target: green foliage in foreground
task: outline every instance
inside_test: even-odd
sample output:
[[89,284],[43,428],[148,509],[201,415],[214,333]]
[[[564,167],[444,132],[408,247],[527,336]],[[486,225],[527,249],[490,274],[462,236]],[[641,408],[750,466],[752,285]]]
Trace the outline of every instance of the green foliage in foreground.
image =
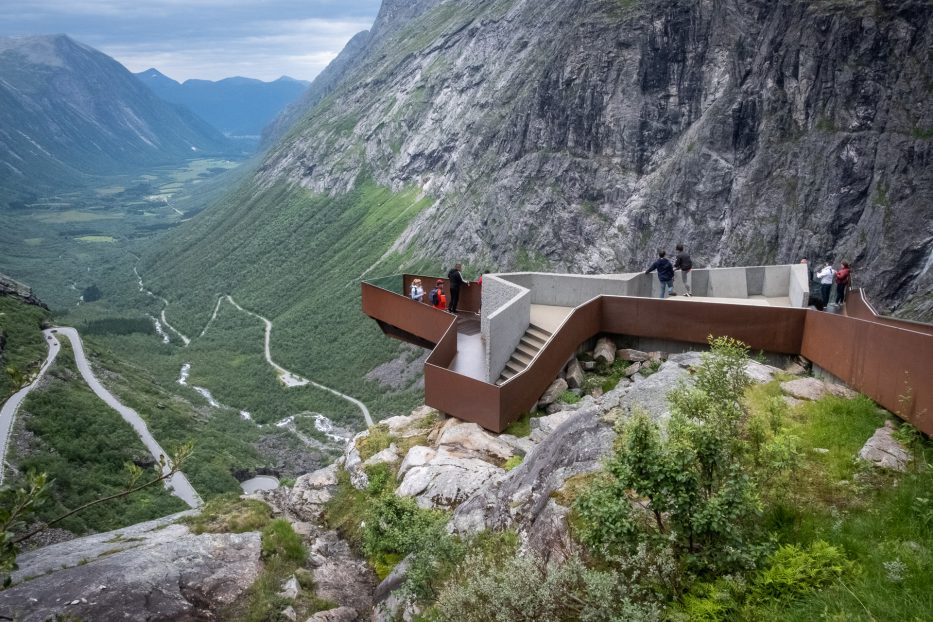
[[[68,342],[62,342],[62,349],[48,375],[48,383],[29,394],[16,420],[14,435],[28,439],[28,451],[22,455],[17,449],[21,446],[11,444],[10,460],[19,472],[47,473],[51,481],[50,500],[35,513],[39,520],[48,521],[90,500],[119,492],[127,484],[128,476],[124,467],[127,463],[151,464],[153,459],[135,433],[119,414],[102,402],[84,383],[75,366],[73,354]],[[132,496],[92,507],[63,521],[59,526],[77,534],[114,529],[186,509],[186,505],[160,486],[143,490]],[[166,449],[181,445],[163,442]]]
[[0,296],[0,341],[3,345],[0,349],[0,400],[4,400],[22,386],[39,368],[47,353],[47,347],[41,331],[42,322],[48,321],[49,313],[42,308],[27,304],[13,297]]
[[[908,440],[915,459],[907,474],[883,472],[853,460],[858,451],[884,419],[874,404],[863,398],[847,400],[831,397],[790,409],[781,398],[778,382],[747,387],[742,344],[720,340],[696,374],[693,388],[681,387],[671,394],[673,417],[664,433],[646,417],[636,415],[623,424],[617,447],[602,473],[583,475],[552,496],[558,503],[572,505],[571,533],[585,544],[582,551],[572,544],[549,562],[502,547],[499,556],[484,555],[471,543],[443,536],[413,555],[435,560],[435,576],[444,578],[431,590],[409,592],[426,607],[423,620],[492,620],[506,622],[530,620],[661,620],[679,622],[854,620],[926,620],[933,609],[933,475],[930,468],[933,444],[902,428],[896,435]],[[445,555],[454,542],[458,555]]]

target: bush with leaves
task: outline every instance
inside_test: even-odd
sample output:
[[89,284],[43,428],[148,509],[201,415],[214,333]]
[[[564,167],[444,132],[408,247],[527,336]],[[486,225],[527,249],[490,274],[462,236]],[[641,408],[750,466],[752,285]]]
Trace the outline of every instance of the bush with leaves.
[[443,591],[428,619],[473,622],[562,622],[566,620],[578,620],[587,622],[642,621],[648,622],[660,619],[660,610],[654,602],[639,602],[625,576],[615,570],[596,570],[588,568],[578,556],[574,555],[564,561],[547,562],[533,554],[513,555],[491,566],[487,556],[470,554],[460,569],[459,579],[449,584]]
[[755,544],[753,520],[760,510],[754,479],[745,467],[745,433],[746,413],[741,399],[750,381],[745,372],[747,349],[741,342],[728,338],[710,339],[711,350],[695,373],[693,386],[679,386],[669,396],[673,414],[665,432],[643,412],[636,412],[622,427],[617,449],[605,466],[606,475],[575,501],[578,534],[592,551],[603,557],[623,556],[640,543],[670,545],[675,555],[694,571],[726,572],[750,567],[763,550]]

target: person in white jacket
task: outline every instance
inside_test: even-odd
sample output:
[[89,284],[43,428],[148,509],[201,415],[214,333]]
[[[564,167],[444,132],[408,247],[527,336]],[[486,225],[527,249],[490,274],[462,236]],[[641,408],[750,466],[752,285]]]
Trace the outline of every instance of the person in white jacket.
[[424,294],[424,290],[420,279],[414,279],[411,285],[410,292],[410,297],[411,299],[419,302],[423,302]]
[[835,275],[835,271],[830,262],[827,262],[823,268],[816,274],[816,279],[820,281],[821,295],[825,305],[829,305],[829,298],[833,282]]

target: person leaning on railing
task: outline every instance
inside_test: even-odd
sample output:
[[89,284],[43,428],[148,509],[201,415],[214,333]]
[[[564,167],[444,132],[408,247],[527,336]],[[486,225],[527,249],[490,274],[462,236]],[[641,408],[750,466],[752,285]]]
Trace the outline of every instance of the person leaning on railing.
[[412,281],[410,291],[410,297],[411,299],[419,302],[423,302],[425,293],[420,279],[417,278]]
[[844,304],[845,300],[846,291],[851,281],[851,273],[849,261],[842,261],[840,270],[835,273],[836,292],[835,303],[838,305]]

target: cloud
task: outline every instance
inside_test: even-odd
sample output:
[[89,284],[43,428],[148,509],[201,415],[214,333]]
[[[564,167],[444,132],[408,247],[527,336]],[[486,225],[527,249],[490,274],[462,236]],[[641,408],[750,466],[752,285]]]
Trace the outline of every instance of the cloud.
[[238,75],[270,80],[286,74],[298,79],[312,79],[334,58],[353,35],[370,27],[379,8],[380,0],[155,0],[139,1],[114,0],[31,0],[28,6],[15,8],[0,2],[0,35],[45,34],[63,32],[112,56],[134,72],[154,67],[179,81],[192,78],[217,79]]

